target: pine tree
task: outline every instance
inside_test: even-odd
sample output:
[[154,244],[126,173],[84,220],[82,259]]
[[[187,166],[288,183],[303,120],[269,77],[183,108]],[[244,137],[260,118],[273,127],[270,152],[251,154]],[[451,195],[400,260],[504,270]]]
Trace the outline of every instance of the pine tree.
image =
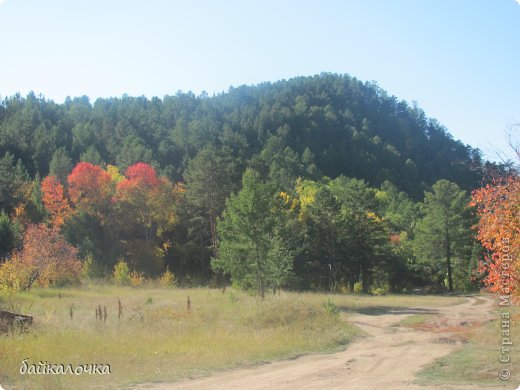
[[262,182],[258,173],[248,168],[243,176],[241,191],[228,200],[223,217],[218,221],[217,230],[220,237],[219,250],[219,257],[212,260],[212,266],[214,270],[219,270],[230,275],[234,284],[245,289],[256,289],[263,299],[267,287],[276,288],[285,283],[291,275],[293,263],[290,251],[279,233],[282,224],[281,215],[278,211],[273,187]]
[[454,272],[464,267],[464,263],[468,263],[471,253],[471,249],[474,242],[471,236],[471,222],[466,207],[468,201],[465,193],[454,183],[444,180],[439,180],[432,186],[433,192],[425,192],[424,209],[424,217],[419,221],[416,233],[415,246],[416,255],[431,267],[434,274],[441,280],[443,276],[447,274],[448,287],[449,291],[454,291]]

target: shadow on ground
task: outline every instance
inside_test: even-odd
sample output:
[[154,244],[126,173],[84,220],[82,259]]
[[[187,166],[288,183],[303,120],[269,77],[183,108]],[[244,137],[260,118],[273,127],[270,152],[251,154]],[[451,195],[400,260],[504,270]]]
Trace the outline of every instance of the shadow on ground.
[[430,314],[434,315],[439,313],[439,311],[434,309],[422,308],[396,307],[394,306],[369,306],[365,307],[352,308],[342,307],[338,307],[342,312],[355,313],[374,316],[383,315],[389,315],[422,314]]

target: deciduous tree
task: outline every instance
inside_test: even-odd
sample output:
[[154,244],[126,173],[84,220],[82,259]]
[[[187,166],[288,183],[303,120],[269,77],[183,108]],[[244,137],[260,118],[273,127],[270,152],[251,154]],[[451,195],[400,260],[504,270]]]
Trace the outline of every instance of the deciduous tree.
[[50,216],[51,222],[55,227],[61,227],[71,212],[71,208],[68,199],[66,198],[63,186],[55,176],[47,176],[42,182],[41,187],[43,195],[42,196],[42,200],[45,207]]
[[100,167],[86,162],[80,162],[74,168],[68,177],[68,181],[69,187],[68,191],[71,202],[76,209],[103,214],[110,205],[114,189],[110,175]]
[[0,282],[3,291],[24,290],[29,289],[34,285],[45,287],[55,285],[60,285],[77,282],[81,276],[82,266],[77,257],[77,249],[67,243],[56,227],[50,228],[43,224],[38,225],[29,225],[26,230],[22,250],[14,253],[0,268]]
[[516,299],[520,299],[520,179],[517,175],[506,178],[496,179],[490,184],[473,192],[471,204],[477,207],[480,218],[477,226],[478,232],[478,238],[489,253],[480,264],[480,269],[485,275],[484,281],[491,291],[504,295],[512,294]]
[[166,177],[157,177],[155,169],[150,165],[143,163],[136,163],[128,168],[125,173],[125,178],[117,184],[117,189],[115,197],[115,205],[124,243],[124,249],[133,266],[141,272],[156,273],[160,272],[165,252],[164,246],[160,244],[166,241],[165,233],[171,230],[176,222],[175,206],[178,199],[178,192],[183,190],[181,186],[173,186]]

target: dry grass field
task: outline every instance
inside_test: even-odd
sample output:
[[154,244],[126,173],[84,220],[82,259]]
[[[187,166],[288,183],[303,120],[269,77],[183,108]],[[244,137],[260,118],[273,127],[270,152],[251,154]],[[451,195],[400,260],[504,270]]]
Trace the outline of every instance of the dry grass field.
[[[284,292],[261,299],[232,289],[220,290],[205,288],[179,289],[138,288],[105,286],[86,286],[81,288],[59,289],[37,289],[0,300],[0,309],[34,315],[34,325],[26,332],[13,332],[0,336],[0,384],[7,389],[129,388],[144,383],[168,383],[191,378],[202,378],[225,369],[257,366],[266,363],[313,353],[330,353],[344,350],[354,339],[359,344],[372,337],[355,324],[355,316],[382,317],[394,311],[404,314],[402,327],[420,327],[432,319],[431,314],[408,314],[408,309],[419,307],[435,309],[465,303],[464,297],[398,295],[374,296]],[[469,338],[468,347],[442,358],[447,359],[428,367],[420,377],[426,384],[448,382],[461,366],[469,375],[482,360],[495,358],[490,351],[483,357],[478,355],[495,341],[492,336],[496,331],[491,323],[485,326],[490,338]],[[29,364],[70,364],[74,367],[85,364],[110,364],[111,374],[20,375],[20,369],[25,358]],[[101,305],[101,320],[95,313]],[[119,318],[119,301],[123,312]]]

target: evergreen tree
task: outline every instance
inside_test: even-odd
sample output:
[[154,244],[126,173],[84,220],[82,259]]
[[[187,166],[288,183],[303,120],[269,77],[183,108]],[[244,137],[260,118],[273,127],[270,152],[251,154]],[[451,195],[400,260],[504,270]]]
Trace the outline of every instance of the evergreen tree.
[[341,176],[330,183],[331,192],[335,195],[341,205],[341,217],[345,224],[345,232],[347,243],[347,257],[350,261],[349,268],[355,270],[353,275],[361,281],[364,293],[368,293],[371,286],[377,283],[382,284],[388,282],[388,272],[393,259],[388,240],[388,230],[386,222],[377,212],[378,206],[375,190],[369,187],[363,180],[351,179]]
[[194,227],[198,227],[192,234],[193,238],[197,237],[200,241],[208,243],[214,258],[218,258],[218,239],[216,227],[218,218],[224,209],[226,200],[232,192],[236,191],[240,177],[239,160],[235,159],[227,148],[219,150],[211,146],[203,148],[189,163],[185,175],[187,186],[187,207],[191,209],[191,217]]
[[217,224],[217,229],[220,237],[219,250],[219,257],[212,260],[212,266],[214,270],[219,270],[230,275],[233,283],[245,289],[256,289],[259,294],[263,298],[267,288],[276,288],[287,282],[292,272],[293,263],[291,254],[279,232],[282,225],[281,216],[278,210],[273,188],[260,180],[259,174],[248,168],[243,175],[242,188],[238,194],[233,196],[228,200],[224,214]]
[[2,209],[9,213],[11,213],[16,206],[22,201],[24,195],[23,192],[23,188],[29,179],[21,160],[15,163],[14,156],[8,152],[0,160],[0,210]]
[[15,245],[15,241],[17,233],[16,228],[10,220],[8,215],[2,210],[0,210],[0,264],[3,259],[6,256],[14,249]]
[[50,175],[55,176],[63,185],[67,185],[67,177],[71,170],[73,166],[72,161],[66,150],[63,148],[58,148],[54,153],[52,158],[50,162]]
[[454,290],[454,271],[458,272],[466,268],[471,257],[474,240],[471,236],[471,219],[466,207],[468,199],[465,193],[454,183],[444,180],[440,180],[432,186],[432,192],[426,192],[423,208],[424,216],[418,223],[415,240],[415,248],[416,256],[420,259],[430,268],[432,275],[440,284],[446,275],[449,292]]
[[101,156],[95,146],[91,145],[80,155],[80,161],[85,162],[92,163],[90,164],[102,166],[104,165],[104,163]]
[[316,193],[312,203],[308,206],[307,231],[307,235],[306,239],[308,258],[306,267],[307,269],[307,277],[314,282],[314,287],[321,287],[325,281],[328,290],[333,292],[340,278],[352,276],[354,273],[350,267],[349,259],[347,255],[348,239],[348,232],[345,219],[341,216],[341,205],[331,193],[327,186],[323,186]]

